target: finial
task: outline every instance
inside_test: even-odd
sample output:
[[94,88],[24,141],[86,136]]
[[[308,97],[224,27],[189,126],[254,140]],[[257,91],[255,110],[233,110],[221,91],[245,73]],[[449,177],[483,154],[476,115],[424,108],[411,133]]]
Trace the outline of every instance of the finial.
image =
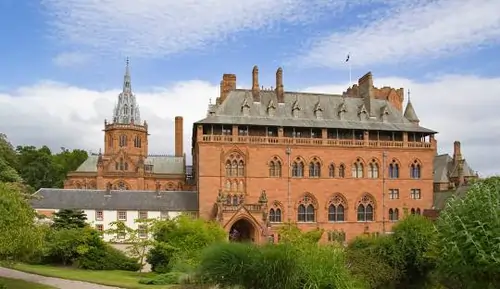
[[129,64],[129,58],[127,55],[126,60],[126,65],[128,68]]
[[412,101],[410,99],[411,93],[409,88],[407,94],[408,98],[408,102]]
[[212,103],[212,98],[209,98],[209,105],[213,104]]

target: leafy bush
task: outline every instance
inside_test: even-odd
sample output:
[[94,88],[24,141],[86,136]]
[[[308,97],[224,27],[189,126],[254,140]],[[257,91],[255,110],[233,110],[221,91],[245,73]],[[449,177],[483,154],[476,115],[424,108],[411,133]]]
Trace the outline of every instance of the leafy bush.
[[168,272],[170,273],[161,274],[152,278],[146,278],[139,280],[140,285],[141,284],[152,285],[169,285],[180,284],[182,279],[186,274],[185,273],[177,272]]
[[227,236],[226,232],[216,223],[182,215],[172,220],[157,221],[153,228],[153,235],[155,244],[147,256],[147,260],[152,266],[152,271],[164,273],[169,271],[174,267],[180,267],[181,262],[185,268],[183,270],[189,270],[196,267],[202,250],[212,244],[226,240]]
[[84,269],[99,270],[122,270],[135,271],[139,270],[140,266],[136,260],[128,257],[121,251],[112,247],[103,241],[99,232],[89,227],[82,228],[64,229],[52,230],[48,236],[41,263],[46,264],[71,265]]
[[500,249],[499,243],[500,237],[500,177],[492,177],[472,183],[464,199],[452,199],[441,213],[436,224],[438,233],[433,252],[437,265],[437,273],[449,288],[482,288],[486,289],[493,288],[500,288],[500,276],[499,271]]
[[269,289],[336,288],[357,288],[345,266],[342,249],[329,246],[319,246],[315,244],[305,245],[280,244],[274,245],[257,246],[250,244],[229,243],[231,244],[217,244],[204,251],[199,268],[200,276],[203,282],[213,285],[217,284],[223,287],[239,286],[245,289],[264,288]]

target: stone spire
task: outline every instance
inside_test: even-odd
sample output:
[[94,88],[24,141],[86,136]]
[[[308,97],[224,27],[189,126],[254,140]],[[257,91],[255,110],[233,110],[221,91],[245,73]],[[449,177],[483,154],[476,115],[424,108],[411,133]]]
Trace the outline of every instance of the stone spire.
[[132,92],[131,85],[131,81],[129,65],[129,59],[127,58],[122,92],[118,95],[118,102],[115,107],[113,117],[113,123],[126,124],[130,124],[134,123],[137,124],[141,124],[139,106],[137,105],[135,96]]
[[418,124],[419,122],[419,120],[411,102],[410,96],[410,92],[408,89],[408,102],[404,112],[404,117],[411,122],[414,123]]

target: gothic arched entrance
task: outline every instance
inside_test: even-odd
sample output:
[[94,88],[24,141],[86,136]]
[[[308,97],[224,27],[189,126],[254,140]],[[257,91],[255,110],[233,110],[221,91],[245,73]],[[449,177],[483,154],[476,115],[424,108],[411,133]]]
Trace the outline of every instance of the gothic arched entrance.
[[229,231],[229,240],[233,242],[254,242],[255,240],[255,231],[256,231],[254,226],[249,220],[245,219],[241,219],[237,221],[231,226],[231,227]]

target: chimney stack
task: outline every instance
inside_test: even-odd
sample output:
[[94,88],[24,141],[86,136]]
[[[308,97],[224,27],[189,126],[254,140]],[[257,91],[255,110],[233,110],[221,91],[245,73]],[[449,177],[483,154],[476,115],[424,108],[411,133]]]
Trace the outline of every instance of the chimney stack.
[[453,159],[454,164],[462,159],[461,148],[461,143],[459,141],[455,141],[454,144]]
[[277,97],[278,103],[284,103],[284,95],[283,76],[283,71],[281,67],[280,66],[277,70],[276,75],[276,86],[275,90]]
[[180,116],[176,116],[175,119],[175,156],[177,157],[181,157],[184,155],[183,148],[183,118]]
[[256,66],[254,66],[252,72],[252,91],[253,101],[256,102],[260,102],[260,92],[258,76],[258,67]]
[[363,100],[364,104],[369,116],[373,116],[374,115],[372,105],[372,99],[375,98],[372,73],[368,72],[358,80],[358,89],[359,97],[363,98]]
[[217,104],[221,104],[225,100],[227,96],[230,92],[231,91],[236,89],[236,75],[234,74],[224,74],[220,86],[220,96]]

